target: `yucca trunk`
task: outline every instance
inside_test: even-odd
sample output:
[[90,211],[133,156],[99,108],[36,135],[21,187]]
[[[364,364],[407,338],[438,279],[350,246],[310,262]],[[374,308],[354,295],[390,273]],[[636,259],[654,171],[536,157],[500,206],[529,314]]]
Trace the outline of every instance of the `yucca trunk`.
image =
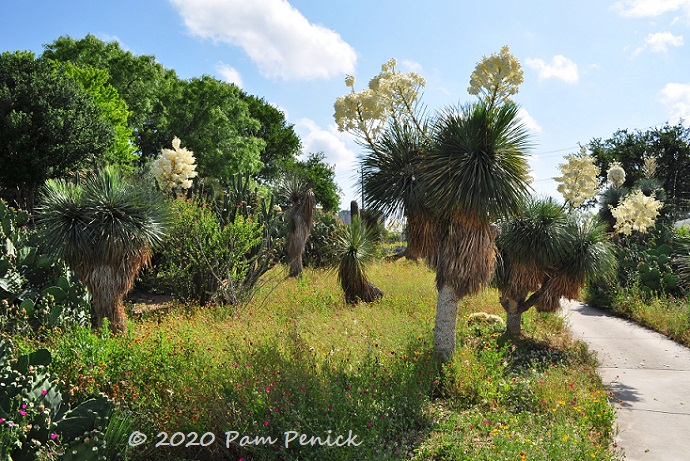
[[136,275],[141,268],[149,263],[151,254],[150,250],[146,249],[137,254],[127,258],[121,265],[85,265],[78,269],[82,277],[82,281],[92,295],[92,304],[96,318],[96,325],[100,330],[106,317],[109,321],[111,332],[125,334],[127,330],[127,317],[124,309],[123,300],[128,291],[133,287]]
[[345,295],[346,303],[351,304],[356,304],[359,302],[374,302],[382,298],[384,294],[381,290],[363,276],[358,274],[353,277],[348,275],[340,274],[341,286]]
[[313,222],[315,199],[313,191],[309,188],[299,200],[290,213],[290,217],[291,221],[289,227],[286,244],[286,250],[288,255],[289,277],[298,277],[303,271],[303,255]]
[[450,223],[440,230],[440,239],[437,254],[437,271],[436,282],[439,293],[437,305],[434,346],[436,356],[443,362],[450,361],[457,345],[455,338],[458,307],[458,301],[466,296],[475,294],[484,288],[490,281],[494,270],[496,255],[495,241],[497,233],[488,222],[456,215]]
[[521,333],[521,317],[523,312],[520,308],[519,303],[516,299],[512,299],[501,296],[500,302],[506,312],[507,317],[506,328],[508,334],[514,336],[519,336]]
[[501,290],[501,294],[500,303],[506,312],[507,318],[506,330],[509,335],[518,336],[521,334],[521,316],[527,310],[523,305],[529,293],[538,290],[542,283],[541,278],[542,274],[539,269],[535,264],[512,264],[507,275],[506,285]]
[[436,317],[434,331],[434,352],[437,358],[445,363],[450,362],[455,351],[456,347],[456,330],[459,298],[451,286],[443,286],[439,291],[436,310]]
[[405,253],[405,258],[415,260],[422,259],[435,269],[436,260],[433,255],[435,254],[438,228],[437,220],[428,212],[408,212],[407,219],[407,247]]

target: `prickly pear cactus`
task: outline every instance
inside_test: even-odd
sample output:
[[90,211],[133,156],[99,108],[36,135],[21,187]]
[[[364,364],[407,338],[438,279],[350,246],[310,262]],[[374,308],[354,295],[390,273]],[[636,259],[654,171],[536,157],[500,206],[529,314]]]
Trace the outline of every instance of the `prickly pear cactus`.
[[0,459],[10,459],[14,461],[35,461],[42,448],[50,445],[70,452],[79,457],[62,459],[98,459],[105,447],[105,439],[102,432],[108,427],[108,415],[111,410],[111,403],[106,396],[102,395],[83,402],[74,408],[67,408],[63,403],[57,380],[47,369],[53,358],[48,350],[40,349],[30,354],[15,357],[14,345],[8,340],[0,340]]
[[105,454],[106,448],[105,436],[102,432],[95,430],[85,433],[71,441],[65,448],[64,453],[61,458],[62,461],[107,461]]
[[649,292],[664,292],[674,294],[680,289],[681,283],[681,278],[675,274],[671,265],[672,257],[672,249],[667,243],[655,248],[648,249],[644,257],[644,261],[639,264],[638,271],[642,289]]
[[18,331],[30,328],[37,330],[41,327],[63,326],[68,323],[85,325],[89,323],[90,297],[75,275],[66,269],[55,257],[48,255],[46,251],[39,249],[37,234],[28,228],[29,216],[25,211],[15,211],[0,199],[0,329]]

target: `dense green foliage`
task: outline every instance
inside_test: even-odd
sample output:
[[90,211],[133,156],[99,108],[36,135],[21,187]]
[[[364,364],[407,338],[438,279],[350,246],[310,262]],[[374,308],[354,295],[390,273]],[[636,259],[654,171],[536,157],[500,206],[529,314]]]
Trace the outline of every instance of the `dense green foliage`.
[[36,192],[46,179],[63,177],[69,173],[92,164],[112,147],[114,139],[113,129],[102,116],[102,112],[88,93],[84,90],[68,75],[45,59],[35,57],[29,52],[3,52],[0,56],[0,148],[0,184],[2,195],[15,201],[23,208],[33,209]]
[[263,197],[255,187],[256,183],[245,175],[233,175],[226,187],[214,182],[203,183],[190,192],[189,197],[174,199],[172,225],[159,251],[154,256],[155,265],[144,276],[144,284],[155,290],[172,294],[174,298],[186,302],[204,305],[211,302],[222,304],[235,304],[248,300],[261,276],[277,262],[279,246],[282,242],[279,230],[279,214],[270,197]]
[[[99,335],[81,327],[52,337],[46,345],[53,355],[52,372],[61,376],[76,403],[102,391],[131,409],[133,428],[149,436],[146,443],[130,450],[131,459],[148,460],[196,459],[309,460],[404,460],[520,459],[521,450],[537,460],[572,459],[609,460],[613,413],[592,362],[581,344],[571,342],[562,319],[527,313],[523,327],[532,339],[515,342],[505,341],[494,326],[468,326],[466,321],[471,312],[501,313],[496,290],[488,291],[463,303],[459,312],[458,349],[455,359],[441,370],[433,357],[433,341],[429,325],[433,325],[435,292],[432,273],[417,263],[373,263],[368,274],[388,294],[376,305],[347,306],[342,298],[335,274],[307,270],[301,279],[285,279],[283,271],[268,272],[266,282],[250,304],[238,308],[180,309],[146,314],[127,335]],[[325,438],[330,429],[332,439],[351,430],[360,446],[300,446],[297,440],[284,447],[285,431]],[[160,433],[215,433],[215,442],[207,447],[154,447]],[[274,438],[275,444],[239,445],[242,436]],[[242,434],[225,449],[225,431]]]
[[241,93],[242,99],[248,106],[251,117],[259,121],[258,128],[251,131],[253,135],[263,140],[265,145],[261,152],[261,161],[263,165],[257,176],[262,180],[269,181],[277,179],[286,167],[290,167],[300,152],[301,143],[299,138],[294,131],[293,125],[287,123],[284,113],[263,99],[258,97]]
[[[56,454],[63,460],[109,460],[112,455],[127,452],[126,438],[127,434],[110,427],[109,418],[113,404],[104,394],[77,403],[64,400],[56,376],[49,371],[53,356],[46,348],[39,349],[29,354],[17,356],[13,342],[2,339],[0,345],[0,420],[0,460],[27,461],[54,459]],[[110,438],[105,434],[111,431]],[[107,440],[112,445],[107,447]]]
[[286,169],[290,174],[295,175],[303,179],[314,192],[316,203],[320,205],[323,210],[327,212],[338,212],[340,203],[339,188],[335,181],[335,174],[334,167],[324,162],[325,156],[323,153],[310,153],[305,160],[296,160]]
[[90,298],[76,276],[59,261],[47,253],[45,248],[40,247],[37,231],[29,227],[29,213],[13,210],[0,199],[0,241],[5,242],[0,247],[0,332],[24,333],[28,335],[55,327],[67,327],[74,324],[83,325],[89,324]]
[[344,225],[341,220],[332,214],[317,210],[314,216],[314,222],[306,246],[303,258],[305,266],[313,268],[325,268],[335,266],[336,257],[335,253],[336,237]]
[[227,179],[234,174],[241,172],[257,173],[261,168],[260,152],[266,145],[262,139],[247,134],[259,129],[260,123],[251,117],[247,104],[242,100],[240,91],[236,86],[225,83],[208,76],[176,81],[166,99],[166,123],[157,127],[158,132],[167,133],[169,140],[176,136],[183,140],[185,146],[195,153],[197,160],[199,175]]
[[128,118],[130,113],[124,100],[120,97],[118,92],[108,81],[110,76],[106,70],[89,67],[78,67],[72,63],[68,62],[62,65],[66,74],[74,79],[84,90],[90,94],[95,105],[100,109],[103,119],[113,128],[114,140],[112,147],[105,152],[102,156],[96,159],[96,163],[101,167],[110,164],[115,164],[129,170],[138,157],[134,155],[133,134],[128,124]]
[[614,161],[620,162],[627,175],[623,187],[629,188],[645,177],[644,159],[650,157],[656,160],[656,171],[654,176],[660,183],[661,187],[665,192],[665,206],[662,210],[662,218],[667,221],[686,218],[690,212],[690,177],[687,173],[690,169],[690,128],[680,123],[676,125],[666,125],[643,132],[623,130],[616,131],[611,138],[604,140],[597,138],[590,141],[589,146],[596,165],[600,168],[600,183],[605,183],[608,169]]
[[126,103],[129,110],[129,128],[134,135],[135,146],[143,161],[154,158],[176,135],[197,156],[200,175],[227,179],[234,174],[241,172],[257,173],[262,180],[273,180],[279,171],[292,165],[299,152],[300,142],[291,125],[287,124],[283,113],[261,99],[244,93],[237,87],[208,76],[196,77],[186,80],[180,79],[174,71],[165,68],[151,55],[136,55],[122,49],[117,42],[106,43],[89,34],[80,40],[62,36],[47,46],[43,56],[64,63],[69,62],[81,68],[95,68],[105,71],[109,76],[108,83],[114,87]]
[[630,236],[619,235],[614,239],[619,266],[617,273],[604,279],[591,283],[588,290],[588,302],[601,307],[612,307],[614,298],[630,290],[643,295],[650,299],[657,296],[685,297],[690,289],[690,280],[683,278],[682,261],[690,255],[690,238],[661,224],[657,224],[656,228],[646,234]]
[[174,206],[175,217],[171,228],[165,240],[155,270],[157,287],[183,301],[198,303],[202,305],[212,302],[235,304],[247,295],[245,283],[257,255],[252,250],[263,243],[264,228],[260,222],[238,215],[232,222],[222,223],[214,211],[207,206],[193,202],[175,201]]
[[142,158],[147,159],[155,157],[163,147],[167,146],[174,135],[165,131],[167,102],[178,78],[174,71],[165,69],[153,56],[147,55],[136,56],[130,52],[122,50],[117,42],[105,43],[89,33],[84,38],[76,40],[64,35],[46,46],[43,57],[64,63],[70,62],[80,67],[90,67],[107,70],[110,78],[109,82],[126,102],[130,111],[129,125],[135,136],[137,146]]

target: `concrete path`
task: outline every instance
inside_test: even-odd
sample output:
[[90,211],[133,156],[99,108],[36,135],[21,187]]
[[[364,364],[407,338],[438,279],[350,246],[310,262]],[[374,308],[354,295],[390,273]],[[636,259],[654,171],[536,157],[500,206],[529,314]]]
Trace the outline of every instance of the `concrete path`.
[[615,442],[624,450],[626,461],[690,461],[690,350],[649,329],[578,302],[563,301],[563,314],[569,322],[574,337],[582,340],[588,344],[591,350],[597,352],[600,365],[599,372],[604,383],[614,394],[612,400],[616,407],[618,431]]

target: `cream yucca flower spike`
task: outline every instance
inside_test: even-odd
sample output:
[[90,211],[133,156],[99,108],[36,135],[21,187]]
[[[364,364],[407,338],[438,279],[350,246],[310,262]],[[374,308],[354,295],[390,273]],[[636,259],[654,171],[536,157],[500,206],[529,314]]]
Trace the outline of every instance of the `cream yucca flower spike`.
[[574,208],[578,208],[587,200],[594,197],[597,193],[598,189],[598,182],[597,177],[599,173],[599,168],[594,164],[594,160],[591,156],[586,154],[586,149],[583,148],[578,155],[570,155],[566,156],[567,163],[559,166],[562,176],[553,179],[560,184],[557,189],[564,197],[567,202]]
[[196,168],[195,158],[192,152],[185,148],[181,148],[181,140],[175,136],[172,142],[173,149],[162,149],[160,156],[151,164],[151,171],[155,178],[160,188],[166,192],[170,192],[176,188],[187,189],[192,186],[192,179],[198,175]]
[[412,112],[425,82],[424,78],[413,72],[403,73],[396,70],[397,61],[392,59],[381,66],[381,72],[370,80],[367,88],[358,91],[354,90],[355,77],[350,75],[345,76],[345,84],[351,91],[347,94],[337,98],[334,104],[334,116],[339,131],[350,132],[365,142],[371,144],[385,127],[390,116],[412,116]]
[[657,167],[655,158],[650,156],[649,156],[644,159],[644,170],[647,177],[652,178],[653,178],[656,172]]
[[622,186],[625,181],[626,175],[625,171],[619,162],[613,162],[608,171],[607,172],[607,178],[611,183],[614,187],[618,187]]
[[519,60],[511,54],[508,46],[503,46],[498,54],[494,53],[478,62],[470,78],[470,85],[468,89],[468,93],[479,97],[485,99],[488,104],[492,106],[500,102],[511,102],[510,96],[519,93],[519,86],[524,82],[523,72]]
[[616,223],[614,227],[614,232],[630,235],[632,231],[637,231],[644,233],[648,228],[653,227],[663,203],[657,200],[653,197],[647,196],[640,190],[636,190],[631,193],[615,208],[611,207],[611,213],[616,219]]

